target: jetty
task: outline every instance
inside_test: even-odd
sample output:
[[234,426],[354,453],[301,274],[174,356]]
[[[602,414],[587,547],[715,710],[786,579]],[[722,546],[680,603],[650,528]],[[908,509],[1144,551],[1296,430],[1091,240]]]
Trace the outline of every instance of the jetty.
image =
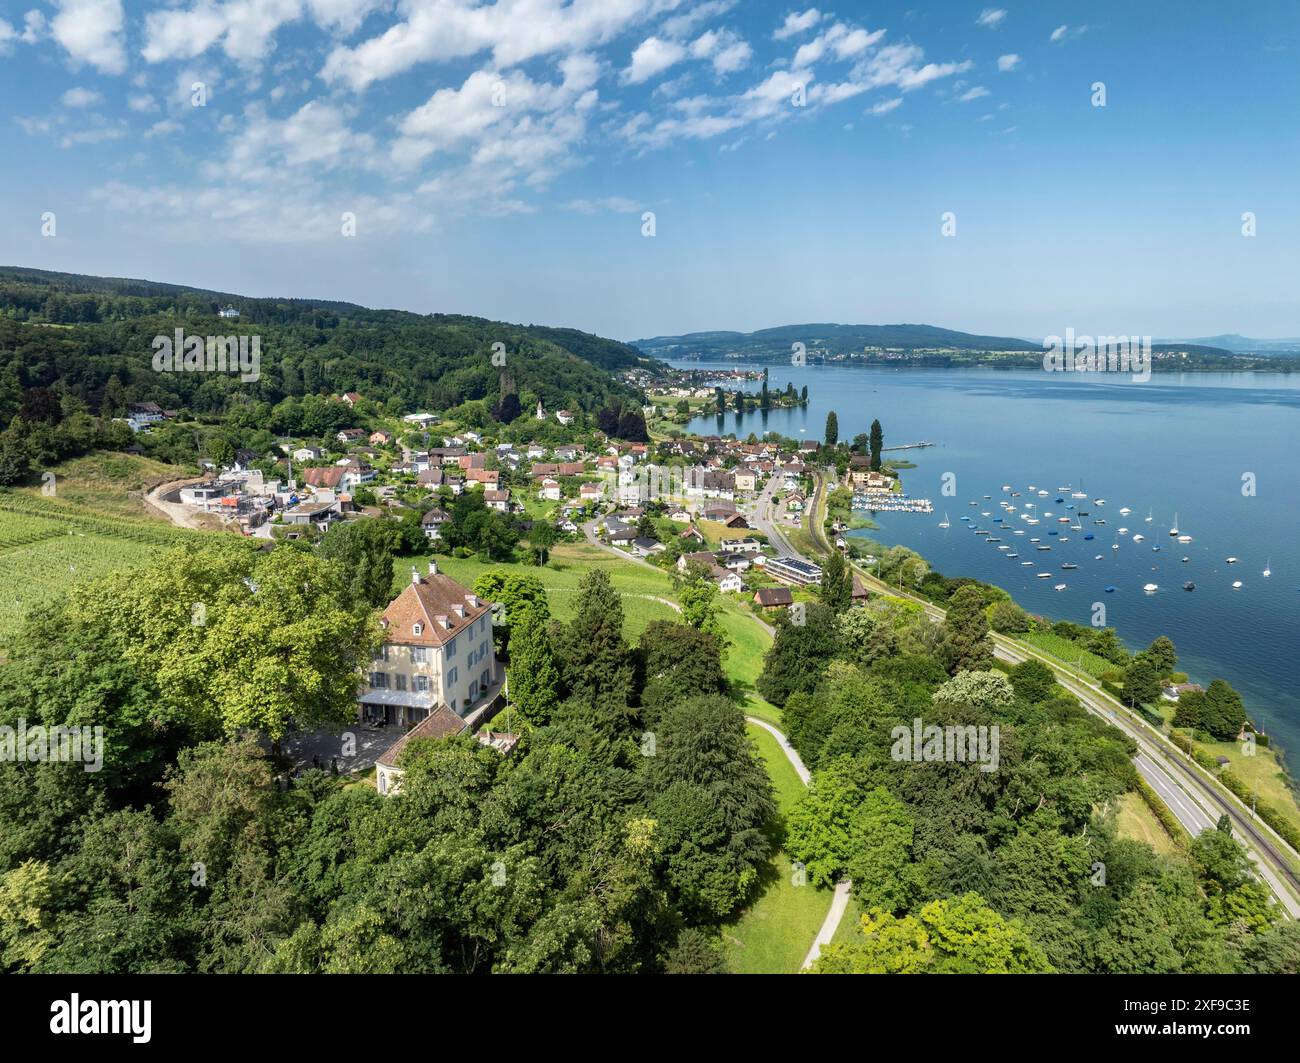
[[910,450],[935,446],[935,443],[928,441],[922,441],[888,447],[882,447],[882,452]]

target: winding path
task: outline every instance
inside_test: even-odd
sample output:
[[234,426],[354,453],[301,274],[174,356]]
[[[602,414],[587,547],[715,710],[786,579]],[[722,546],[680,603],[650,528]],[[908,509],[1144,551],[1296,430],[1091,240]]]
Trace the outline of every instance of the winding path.
[[[801,970],[809,970],[819,957],[823,947],[832,941],[847,907],[851,886],[850,880],[843,880],[836,885],[829,910],[801,965]],[[753,716],[747,716],[746,720],[772,734],[803,784],[808,786],[812,775],[784,734],[770,723]]]

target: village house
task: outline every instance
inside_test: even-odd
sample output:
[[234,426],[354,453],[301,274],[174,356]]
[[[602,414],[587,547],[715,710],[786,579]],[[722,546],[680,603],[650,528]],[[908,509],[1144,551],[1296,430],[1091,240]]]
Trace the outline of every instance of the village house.
[[510,489],[493,489],[489,488],[484,490],[484,499],[487,506],[504,514],[509,511],[510,497]]
[[338,442],[345,444],[359,441],[364,438],[366,434],[363,429],[357,428],[340,430],[335,437]]
[[603,496],[603,485],[595,483],[583,483],[579,489],[579,499],[583,502],[595,502],[600,500]]
[[376,653],[358,696],[360,721],[411,728],[442,706],[471,723],[489,707],[499,693],[502,670],[496,660],[493,641],[491,605],[437,569],[436,562],[430,560],[426,576],[413,569],[411,582],[386,608],[380,620],[386,640]]
[[744,587],[743,579],[737,573],[716,567],[713,571],[713,581],[722,593],[734,593],[742,591]]
[[421,528],[429,541],[438,541],[441,537],[441,527],[451,519],[449,514],[440,508],[436,507],[422,515]]
[[567,410],[561,410],[556,412],[556,420],[562,425],[567,426],[572,424],[574,420],[573,414]]
[[350,407],[355,406],[359,401],[360,403],[362,397],[357,392],[347,392],[342,397],[341,401]]
[[391,433],[381,430],[377,430],[369,435],[368,442],[373,445],[386,445],[392,441],[392,437]]
[[541,483],[541,488],[538,493],[542,499],[550,501],[561,501],[561,488],[559,482],[548,477],[543,479]]
[[762,610],[771,610],[779,608],[786,608],[793,604],[793,598],[792,593],[788,587],[773,587],[769,588],[760,588],[755,594],[753,600]]

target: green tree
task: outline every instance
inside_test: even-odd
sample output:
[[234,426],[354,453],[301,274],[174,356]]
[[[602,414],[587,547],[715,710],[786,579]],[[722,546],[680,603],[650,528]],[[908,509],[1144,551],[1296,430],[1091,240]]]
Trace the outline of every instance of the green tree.
[[870,468],[877,471],[881,468],[881,455],[883,444],[883,432],[879,420],[875,419],[872,423],[870,430]]
[[[803,606],[802,614],[796,612],[793,620],[789,610],[778,615],[775,623],[776,635],[764,658],[764,668],[757,682],[759,692],[768,700],[780,707],[795,692],[811,693],[816,687],[830,661],[837,651],[839,642],[835,626],[835,613],[820,603],[809,604],[795,603]],[[803,623],[794,622],[802,615]]]
[[825,429],[825,445],[832,448],[836,446],[838,441],[838,418],[836,412],[832,410],[827,414]]
[[848,609],[852,603],[852,575],[843,555],[837,550],[833,550],[823,565],[818,599],[835,613],[841,613]]
[[1202,727],[1219,741],[1232,741],[1239,735],[1246,722],[1246,715],[1240,694],[1223,679],[1214,679],[1205,691],[1202,713]]
[[1124,689],[1123,693],[1125,702],[1134,707],[1147,703],[1155,702],[1160,693],[1160,668],[1146,653],[1137,655],[1125,670],[1123,683]]
[[985,615],[983,595],[977,587],[966,584],[956,592],[949,601],[945,618],[941,626],[944,640],[941,649],[941,656],[950,674],[954,676],[957,672],[984,670],[991,666],[993,657],[988,621]]
[[536,727],[547,723],[562,694],[560,666],[552,647],[549,632],[549,619],[546,610],[528,602],[518,609],[512,617],[509,663],[507,669],[511,705],[527,720]]
[[1030,628],[1030,623],[1028,615],[1019,605],[1008,599],[1002,599],[993,604],[989,612],[989,622],[992,629],[1000,633],[1012,633],[1027,632]]
[[1017,697],[1030,704],[1040,704],[1052,697],[1056,689],[1055,676],[1050,667],[1036,659],[1031,658],[1013,667],[1010,673],[1010,681]]
[[862,940],[827,946],[813,969],[817,973],[1047,973],[1053,969],[1039,946],[1034,943],[1020,922],[1004,919],[977,894],[968,893],[960,897],[931,901],[915,915],[896,916],[876,908],[861,917]]
[[1177,665],[1177,657],[1174,644],[1168,637],[1162,635],[1157,638],[1145,652],[1155,665],[1162,679],[1173,673]]
[[683,581],[677,592],[678,599],[682,609],[682,620],[691,627],[721,637],[721,625],[717,616],[718,586],[710,579],[698,574]]
[[556,649],[563,662],[568,686],[574,696],[592,705],[626,706],[633,693],[633,669],[630,653],[622,634],[624,616],[621,601],[606,571],[594,568],[581,577],[572,620],[561,630]]

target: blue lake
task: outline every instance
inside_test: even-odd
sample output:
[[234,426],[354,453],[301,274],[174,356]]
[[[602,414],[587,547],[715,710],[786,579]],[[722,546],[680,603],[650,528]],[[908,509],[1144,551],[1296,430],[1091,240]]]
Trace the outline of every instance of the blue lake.
[[[821,441],[828,411],[837,411],[841,441],[868,431],[873,417],[882,421],[886,447],[927,439],[936,446],[891,454],[918,465],[901,473],[907,493],[932,499],[934,515],[878,514],[872,539],[913,548],[947,576],[968,575],[1003,587],[1031,612],[1088,625],[1097,601],[1130,648],[1141,648],[1162,633],[1174,639],[1181,667],[1198,683],[1222,676],[1243,694],[1249,714],[1286,750],[1293,773],[1300,760],[1300,374],[1158,374],[1142,384],[1120,375],[1062,375],[1028,371],[773,366],[769,369],[772,389],[809,386],[808,408],[695,419],[689,427],[698,434],[772,432]],[[1020,510],[1006,519],[1023,537],[996,526],[1004,498]],[[1040,524],[1032,527],[1018,519],[1027,501],[1036,503]],[[681,368],[734,368],[738,363],[674,362]],[[1086,510],[1079,532],[1056,520]],[[1179,531],[1194,538],[1182,545],[1168,534],[1176,514]],[[1067,486],[1089,496],[1076,500],[1058,489]],[[1031,536],[1054,548],[1037,552]],[[1050,493],[1043,498],[1027,490],[1031,484]],[[1004,483],[1022,494],[1018,499],[1000,489]],[[1158,584],[1158,593],[1143,593],[1146,583]],[[946,512],[951,528],[938,528]]]

